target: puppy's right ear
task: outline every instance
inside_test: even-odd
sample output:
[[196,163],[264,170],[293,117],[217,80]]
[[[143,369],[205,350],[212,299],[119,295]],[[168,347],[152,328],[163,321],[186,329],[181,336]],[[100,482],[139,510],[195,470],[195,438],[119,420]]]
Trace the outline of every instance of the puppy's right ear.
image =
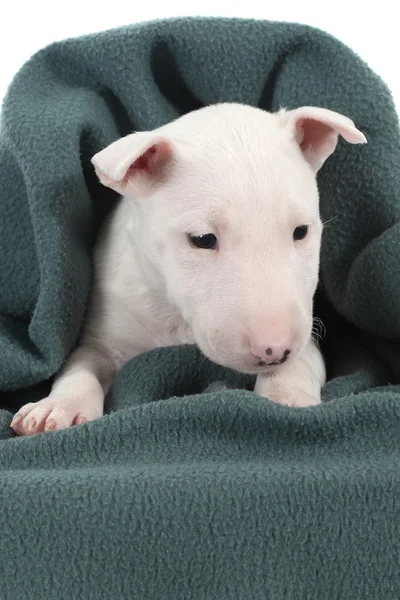
[[173,158],[173,150],[170,142],[155,132],[141,132],[128,135],[114,142],[93,156],[91,161],[94,166],[97,175],[102,184],[113,189],[122,195],[133,196],[145,196],[151,193],[155,186],[162,181]]

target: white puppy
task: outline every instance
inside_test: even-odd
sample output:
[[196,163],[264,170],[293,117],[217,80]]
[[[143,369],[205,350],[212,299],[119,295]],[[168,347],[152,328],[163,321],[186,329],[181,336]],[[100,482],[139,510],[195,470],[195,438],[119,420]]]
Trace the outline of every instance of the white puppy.
[[154,131],[131,134],[113,143],[91,159],[101,182],[124,196],[99,238],[95,254],[95,276],[85,325],[80,342],[55,380],[50,397],[23,407],[13,419],[12,426],[19,435],[29,435],[48,430],[58,430],[102,416],[104,398],[119,368],[130,359],[155,347],[196,343],[209,359],[237,370],[258,375],[255,391],[271,400],[292,406],[318,405],[325,374],[323,359],[312,339],[313,297],[317,286],[322,225],[320,218],[316,173],[336,147],[339,133],[348,143],[363,143],[367,140],[350,119],[326,109],[307,107],[271,114],[256,108],[237,104],[220,104],[192,112]]

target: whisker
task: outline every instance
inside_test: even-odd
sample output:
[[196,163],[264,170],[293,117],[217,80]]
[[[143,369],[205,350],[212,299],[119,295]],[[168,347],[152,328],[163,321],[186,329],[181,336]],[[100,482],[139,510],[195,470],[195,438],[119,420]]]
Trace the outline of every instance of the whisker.
[[322,227],[324,228],[330,223],[336,219],[337,219],[338,215],[335,216],[322,223]]
[[326,328],[322,321],[322,320],[317,317],[314,317],[313,319],[312,332],[313,336],[318,339],[321,340],[325,337],[326,333]]

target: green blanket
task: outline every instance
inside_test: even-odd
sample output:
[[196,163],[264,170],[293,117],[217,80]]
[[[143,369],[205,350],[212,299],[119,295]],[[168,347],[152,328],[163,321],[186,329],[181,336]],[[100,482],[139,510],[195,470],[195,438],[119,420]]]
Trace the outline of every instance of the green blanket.
[[[138,25],[52,45],[35,55],[16,75],[3,105],[0,142],[0,600],[215,600],[399,600],[400,594],[400,145],[398,118],[386,86],[356,55],[332,37],[308,27],[276,23],[233,20],[184,19]],[[133,360],[122,369],[107,399],[109,414],[99,420],[65,431],[15,439],[9,427],[11,415],[21,404],[46,396],[52,378],[78,339],[91,282],[91,248],[102,219],[115,204],[116,196],[98,184],[89,160],[94,153],[127,132],[156,127],[188,111],[219,101],[240,101],[271,110],[308,104],[326,107],[347,114],[367,136],[369,144],[362,148],[341,144],[319,174],[322,218],[327,222],[323,240],[320,289],[316,298],[316,314],[324,320],[328,332],[323,345],[329,377],[321,407],[294,409],[274,404],[250,392],[254,380],[211,364],[193,347],[160,349]]]

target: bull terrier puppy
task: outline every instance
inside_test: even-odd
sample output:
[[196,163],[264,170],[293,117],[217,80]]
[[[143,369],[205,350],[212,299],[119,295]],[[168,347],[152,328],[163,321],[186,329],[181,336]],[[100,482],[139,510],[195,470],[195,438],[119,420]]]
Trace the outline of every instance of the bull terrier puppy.
[[366,139],[348,117],[319,107],[304,107],[272,114],[250,106],[226,103],[199,109],[153,131],[134,133],[119,139],[95,155],[91,161],[101,182],[119,193],[123,198],[99,235],[94,256],[94,279],[85,323],[79,343],[55,379],[49,398],[23,406],[11,422],[16,434],[25,435],[66,428],[102,416],[104,398],[118,370],[131,358],[157,347],[196,343],[208,359],[233,369],[257,375],[255,392],[277,403],[298,407],[318,405],[325,380],[324,360],[312,336],[313,318],[313,298],[318,281],[320,246],[322,230],[316,174],[335,149],[340,134],[350,144],[365,143]]

